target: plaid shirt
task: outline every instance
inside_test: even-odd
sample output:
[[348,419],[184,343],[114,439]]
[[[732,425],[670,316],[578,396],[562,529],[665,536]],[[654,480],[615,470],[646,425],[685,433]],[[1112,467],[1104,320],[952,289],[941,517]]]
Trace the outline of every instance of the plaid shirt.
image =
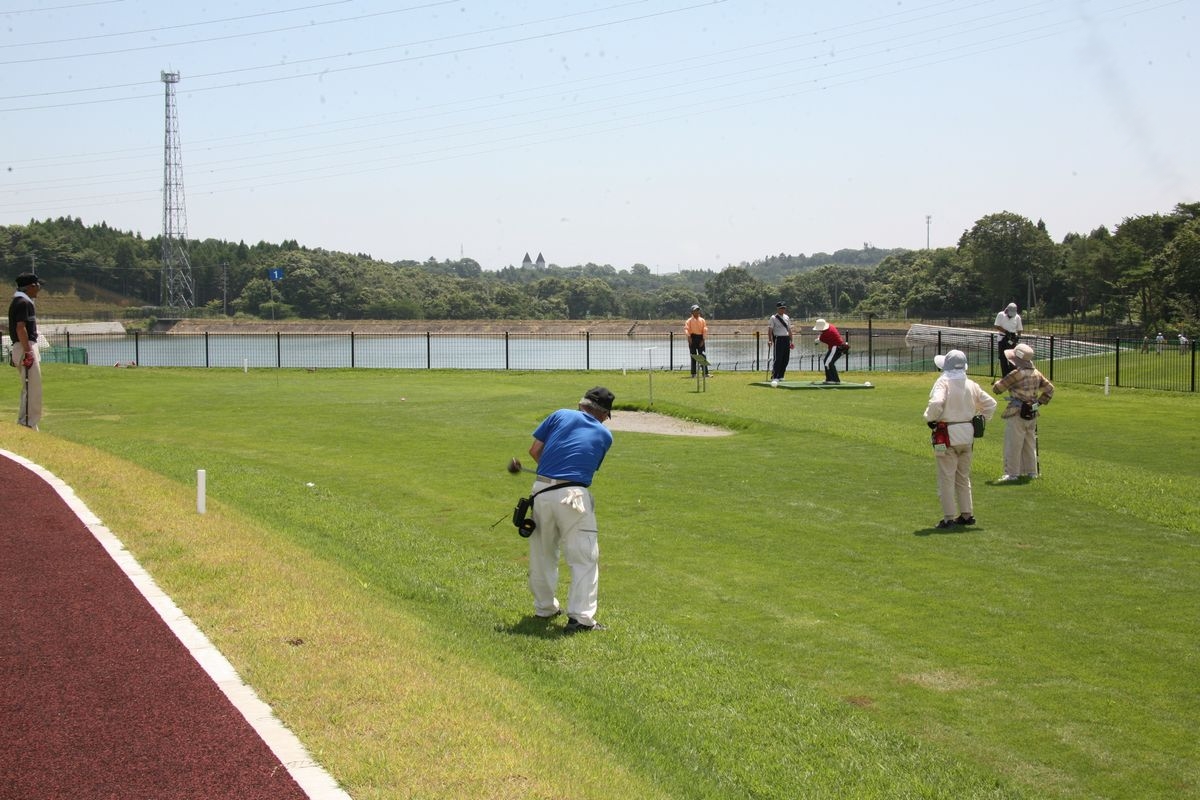
[[1017,415],[1023,402],[1037,402],[1043,405],[1051,401],[1055,386],[1036,368],[1017,368],[993,384],[993,393],[1000,394],[1007,390],[1010,394],[1008,404],[1000,416],[1006,418]]

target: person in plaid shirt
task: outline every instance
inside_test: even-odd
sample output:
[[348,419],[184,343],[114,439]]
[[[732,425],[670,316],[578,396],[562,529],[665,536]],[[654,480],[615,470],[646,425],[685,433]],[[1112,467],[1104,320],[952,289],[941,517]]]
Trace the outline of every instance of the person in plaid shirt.
[[1037,478],[1039,474],[1037,446],[1037,421],[1040,406],[1051,401],[1055,387],[1034,365],[1034,349],[1023,343],[1005,352],[1005,356],[1014,366],[1013,370],[992,385],[995,394],[1009,393],[1008,403],[1000,416],[1006,421],[1004,441],[1004,473],[999,480],[1004,483],[1019,480],[1021,476]]

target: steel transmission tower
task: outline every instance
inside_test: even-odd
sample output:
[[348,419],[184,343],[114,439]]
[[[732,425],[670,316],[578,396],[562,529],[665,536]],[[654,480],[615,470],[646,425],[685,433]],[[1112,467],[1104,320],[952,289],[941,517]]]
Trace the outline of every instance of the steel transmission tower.
[[191,267],[186,251],[186,216],[180,145],[174,88],[180,77],[178,72],[164,72],[160,75],[165,87],[165,129],[163,207],[161,304],[171,308],[191,308],[194,304],[194,291]]

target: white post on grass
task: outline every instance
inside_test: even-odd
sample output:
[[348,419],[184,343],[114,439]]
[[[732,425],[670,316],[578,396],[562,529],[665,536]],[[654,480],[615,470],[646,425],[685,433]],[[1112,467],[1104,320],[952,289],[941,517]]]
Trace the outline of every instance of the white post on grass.
[[248,373],[248,359],[244,359],[243,362],[243,369],[244,373]]
[[206,512],[206,470],[200,468],[197,472],[197,514],[203,514]]
[[1110,381],[1109,376],[1106,376],[1104,382],[1104,395],[1108,396],[1110,392]]
[[652,347],[644,348],[648,355],[648,369],[649,391],[649,396],[648,405],[653,405],[653,374],[652,351],[658,347],[652,345]]

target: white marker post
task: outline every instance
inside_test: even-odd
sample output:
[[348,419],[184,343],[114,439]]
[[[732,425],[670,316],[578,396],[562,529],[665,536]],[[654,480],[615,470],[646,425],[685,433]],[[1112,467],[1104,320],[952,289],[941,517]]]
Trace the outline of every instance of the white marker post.
[[1106,376],[1104,382],[1104,395],[1108,396],[1110,392],[1110,381],[1109,376]]
[[649,396],[648,405],[652,406],[653,402],[653,374],[652,351],[658,347],[653,346],[652,347],[644,348],[648,355],[648,369],[649,391]]
[[200,468],[197,472],[197,513],[202,514],[206,513],[206,470]]

